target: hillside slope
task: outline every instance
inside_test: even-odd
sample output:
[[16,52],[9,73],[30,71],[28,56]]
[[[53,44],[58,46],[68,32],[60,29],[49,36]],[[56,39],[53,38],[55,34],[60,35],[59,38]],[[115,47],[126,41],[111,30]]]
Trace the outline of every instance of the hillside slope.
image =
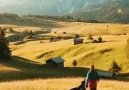
[[57,26],[58,27],[57,21],[53,21],[49,19],[46,20],[46,19],[37,18],[33,17],[29,17],[19,16],[15,14],[3,13],[2,15],[0,12],[0,24],[9,24],[16,25],[25,26],[29,26],[33,27],[31,26],[35,27],[33,26],[37,27],[50,28]]
[[[51,43],[47,43],[41,44],[37,42],[29,42],[23,45],[17,46],[13,51],[13,55],[25,58],[36,62],[45,63],[45,59],[46,60],[52,57],[61,56],[65,59],[65,66],[72,66],[72,62],[75,58],[77,60],[78,64],[78,66],[87,66],[87,67],[92,64],[95,64],[96,68],[103,70],[107,70],[108,69],[110,65],[112,60],[116,60],[117,63],[122,67],[123,71],[124,72],[128,72],[129,64],[129,60],[126,56],[126,52],[125,49],[126,45],[126,41],[128,37],[128,36],[107,36],[102,36],[102,37],[104,41],[103,43],[97,43],[95,44],[91,43],[87,43],[90,42],[86,39],[88,38],[84,38],[85,40],[85,44],[79,45],[73,45],[73,40],[68,40],[56,42]],[[97,40],[97,36],[93,38],[96,38]],[[38,48],[35,47],[39,47],[40,48]]]
[[[84,44],[80,45],[73,45],[73,40],[63,40],[56,42],[54,42],[50,43],[49,41],[45,41],[43,40],[44,43],[40,43],[40,40],[29,41],[23,44],[16,45],[17,42],[10,43],[10,46],[13,51],[12,53],[15,57],[16,56],[27,59],[31,61],[33,61],[41,63],[45,63],[45,59],[46,60],[49,58],[57,56],[61,56],[66,60],[65,65],[66,66],[71,66],[74,59],[78,59],[77,60],[79,66],[84,66],[88,67],[89,65],[94,63],[99,69],[107,70],[110,63],[114,58],[123,69],[123,72],[127,72],[128,64],[128,58],[126,57],[126,53],[125,49],[126,45],[126,40],[128,39],[129,29],[128,31],[129,25],[127,24],[112,24],[106,23],[102,24],[100,23],[96,24],[88,23],[70,22],[72,23],[66,22],[58,22],[55,24],[57,24],[62,27],[56,27],[51,28],[51,32],[47,34],[38,34],[41,36],[47,35],[48,36],[70,36],[74,37],[76,35],[74,34],[79,34],[80,36],[84,36],[85,39]],[[39,31],[42,29],[47,29],[45,28],[35,27],[31,27],[14,25],[10,25],[16,32],[20,32],[27,29],[35,31]],[[87,37],[90,33],[91,34],[93,35],[93,38],[97,39],[101,35],[104,41],[103,43],[91,44],[93,43],[88,43]],[[4,24],[0,25],[0,26],[4,26],[9,27],[9,25],[2,25]],[[7,33],[7,37],[8,36],[13,34]],[[66,32],[66,34],[63,34],[63,32]],[[15,35],[18,33],[14,33]],[[11,38],[13,39],[13,35]],[[48,27],[50,26],[45,26]],[[124,62],[123,60],[124,58]]]

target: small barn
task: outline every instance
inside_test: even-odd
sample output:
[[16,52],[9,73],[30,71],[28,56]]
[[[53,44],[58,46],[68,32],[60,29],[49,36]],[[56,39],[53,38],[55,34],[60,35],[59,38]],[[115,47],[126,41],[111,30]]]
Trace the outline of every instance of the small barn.
[[114,79],[115,78],[115,74],[111,72],[101,71],[97,71],[99,76],[102,78],[107,78]]
[[60,57],[54,57],[56,58],[51,58],[46,61],[46,65],[54,67],[64,67],[64,59]]
[[72,41],[74,41],[74,45],[78,44],[82,44],[84,40],[85,39],[80,38],[76,38]]

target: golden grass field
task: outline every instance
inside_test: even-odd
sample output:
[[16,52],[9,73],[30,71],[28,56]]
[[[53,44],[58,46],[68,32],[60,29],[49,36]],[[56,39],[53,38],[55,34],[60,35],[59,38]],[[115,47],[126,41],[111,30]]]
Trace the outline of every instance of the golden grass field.
[[[28,80],[20,81],[4,82],[0,83],[0,90],[70,90],[72,88],[79,86],[81,82],[84,79],[82,78],[61,78],[59,79],[42,79]],[[98,90],[129,90],[129,82],[118,81],[106,80],[100,80],[98,83]]]
[[[127,24],[120,24],[100,23],[83,23],[75,22],[71,23],[63,22],[56,22],[59,27],[52,28],[48,28],[51,29],[51,33],[47,34],[53,36],[59,36],[57,35],[63,36],[62,32],[66,32],[65,36],[73,36],[73,38],[75,34],[79,34],[86,37],[82,37],[84,38],[84,44],[80,45],[73,45],[73,41],[72,39],[68,40],[63,40],[56,42],[52,42],[51,44],[48,40],[44,41],[46,43],[40,43],[40,41],[30,41],[24,44],[19,45],[15,45],[16,41],[14,44],[14,42],[10,43],[10,46],[12,49],[13,50],[12,55],[17,56],[33,61],[41,63],[45,63],[45,60],[57,56],[61,56],[66,60],[65,62],[65,66],[71,66],[72,64],[73,59],[76,59],[78,63],[78,66],[84,66],[88,67],[92,64],[96,64],[95,65],[97,69],[107,70],[112,60],[116,60],[117,63],[123,68],[123,72],[128,72],[129,65],[128,63],[129,61],[127,57],[125,49],[126,47],[126,42],[129,36],[128,37],[129,29],[128,31],[129,25]],[[20,32],[26,30],[26,29],[36,31],[45,30],[45,28],[38,27],[34,27],[22,26],[12,25],[13,28],[18,32]],[[93,38],[97,39],[100,35],[102,37],[104,42],[102,43],[96,44],[88,43],[91,41],[87,40],[87,37],[89,33],[93,35]],[[101,51],[106,51],[104,50],[111,50],[108,52],[101,53]],[[10,25],[4,25],[7,27],[12,26]],[[8,37],[9,33],[7,33],[7,35]],[[126,35],[124,35],[122,34],[126,33]],[[53,33],[56,32],[56,34]],[[39,58],[36,57],[41,57]]]
[[[73,39],[57,41],[58,42],[51,42],[50,44],[49,40],[42,41],[46,43],[40,43],[40,40],[33,41],[29,41],[25,43],[16,44],[20,42],[10,42],[10,47],[12,51],[12,55],[14,60],[6,62],[0,62],[0,79],[1,81],[0,86],[0,90],[69,90],[70,88],[78,86],[85,76],[88,69],[91,64],[94,64],[96,69],[105,70],[107,71],[113,59],[114,60],[122,67],[122,69],[121,73],[127,74],[126,77],[122,76],[121,79],[118,79],[119,81],[107,80],[101,80],[98,85],[98,90],[129,90],[128,82],[124,81],[120,81],[123,78],[124,80],[129,79],[129,60],[127,57],[126,51],[127,39],[129,38],[128,33],[129,35],[129,24],[119,24],[99,23],[95,24],[89,23],[85,23],[71,22],[73,23],[65,22],[56,22],[57,26],[48,28],[29,26],[25,26],[6,24],[0,24],[0,27],[13,27],[13,29],[18,33],[13,33],[7,32],[6,35],[7,37],[11,36],[11,40],[18,36],[15,36],[27,29],[28,30],[37,31],[50,29],[51,33],[45,35],[56,36],[60,35],[61,36],[70,36],[74,37],[76,33],[77,34],[81,35],[84,39],[84,43],[79,45],[73,45]],[[58,70],[44,67],[45,61],[48,59],[56,56],[60,56],[64,58],[65,60],[65,67],[64,69],[60,69]],[[88,43],[90,42],[87,38],[88,34],[92,34],[94,39],[97,39],[100,35],[103,39],[103,43]],[[78,64],[76,67],[72,67],[72,62],[75,58],[76,59]],[[68,33],[64,35],[62,32],[66,32]],[[20,61],[21,58],[24,61]],[[45,34],[38,34],[40,35],[44,35]],[[122,34],[126,33],[126,35]],[[82,78],[77,78],[80,77]]]
[[[25,58],[29,60],[35,61],[36,62],[45,63],[45,59],[46,60],[50,58],[58,56],[62,56],[65,60],[65,66],[71,66],[72,64],[73,59],[76,59],[78,63],[78,66],[87,66],[87,67],[91,65],[91,64],[95,64],[96,68],[106,70],[108,69],[108,67],[113,59],[115,59],[118,63],[119,65],[123,67],[123,71],[129,71],[128,69],[129,67],[128,63],[129,61],[127,57],[126,58],[126,53],[125,49],[126,45],[126,40],[127,42],[128,36],[126,35],[119,36],[109,35],[101,35],[101,36],[105,42],[101,43],[87,43],[90,42],[86,39],[88,38],[84,38],[85,40],[85,44],[79,45],[73,45],[73,40],[64,40],[56,42],[51,43],[47,42],[45,43],[41,43],[38,41],[34,41],[26,43],[21,45],[15,46],[12,45],[13,53],[13,55]],[[110,50],[110,51],[102,53],[100,52],[106,50]],[[99,36],[94,36],[94,38],[97,38]],[[37,56],[42,56],[39,58],[37,58]]]

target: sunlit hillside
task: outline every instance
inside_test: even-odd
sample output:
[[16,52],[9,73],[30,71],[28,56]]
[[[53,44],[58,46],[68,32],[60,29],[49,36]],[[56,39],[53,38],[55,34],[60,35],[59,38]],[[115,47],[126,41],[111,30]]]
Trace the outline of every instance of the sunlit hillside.
[[[12,44],[13,54],[13,55],[25,58],[36,62],[45,63],[46,60],[50,58],[58,56],[62,56],[65,60],[65,66],[71,66],[74,59],[77,60],[78,64],[78,66],[88,66],[92,64],[96,64],[96,68],[101,69],[107,70],[110,67],[108,67],[111,63],[112,60],[116,60],[118,63],[123,69],[123,71],[128,71],[129,65],[129,61],[126,56],[126,50],[125,52],[126,42],[129,36],[123,35],[119,36],[111,35],[102,35],[101,37],[103,38],[104,42],[102,43],[89,43],[89,39],[88,41],[86,36],[84,39],[85,39],[84,44],[78,45],[73,45],[73,39],[69,40],[64,40],[56,42],[51,42],[53,43],[48,42],[44,43],[40,43],[39,41],[29,42],[22,45],[16,46],[14,48]],[[94,38],[98,39],[98,36],[94,36]]]
[[[74,45],[73,43],[73,39],[66,40],[62,40],[55,42],[50,43],[50,41],[48,40],[43,40],[44,43],[40,43],[41,40],[31,41],[27,42],[23,44],[17,45],[18,42],[14,42],[10,43],[10,47],[11,47],[13,51],[12,54],[16,56],[20,57],[37,62],[44,63],[45,63],[45,60],[57,56],[61,56],[66,60],[65,62],[65,66],[71,66],[74,59],[76,59],[78,63],[78,66],[84,66],[88,67],[91,64],[95,64],[96,66],[96,68],[101,69],[107,70],[112,60],[116,60],[118,64],[122,67],[124,72],[128,71],[128,67],[129,67],[128,63],[129,61],[126,56],[126,50],[125,52],[126,42],[128,38],[128,34],[129,30],[128,29],[129,25],[127,24],[101,24],[81,23],[74,23],[58,22],[58,25],[63,26],[59,28],[60,27],[51,28],[51,31],[52,32],[43,34],[44,33],[38,34],[41,36],[59,36],[57,35],[64,36],[69,36],[74,37],[76,33],[84,37],[84,44],[78,45]],[[27,29],[35,31],[47,30],[39,27],[15,26],[11,26],[18,32],[22,31],[26,29]],[[93,38],[97,40],[100,35],[103,39],[103,43],[90,43],[89,44],[90,40],[87,40],[88,34],[92,34]],[[7,37],[8,36],[11,34],[7,33]],[[66,32],[66,34],[63,34],[63,32]]]
[[60,32],[74,33],[78,33],[84,36],[88,35],[90,33],[94,35],[103,35],[112,34],[116,35],[118,34],[129,33],[129,29],[128,31],[129,25],[127,24],[115,24],[103,23],[105,24],[101,23],[103,24],[99,23],[60,23],[66,26],[59,28],[54,28],[53,31],[58,33],[58,32],[62,33]]
[[[6,28],[12,27],[15,31],[16,32],[12,34],[16,34],[22,32],[26,30],[30,31],[31,30],[35,32],[38,31],[36,32],[40,31],[40,32],[42,31],[51,30],[51,33],[46,34],[48,35],[59,36],[57,35],[63,36],[63,32],[67,32],[66,33],[65,37],[66,35],[71,36],[72,36],[76,34],[80,34],[82,36],[87,36],[88,34],[97,35],[117,35],[128,34],[129,32],[128,27],[129,29],[129,25],[127,24],[113,24],[103,23],[105,24],[97,23],[87,23],[71,22],[72,23],[64,22],[55,22],[55,26],[51,27],[49,27],[49,24],[44,25],[43,23],[43,27],[36,26],[38,27],[32,26],[34,27],[30,26],[23,26],[17,25],[5,24],[1,24],[0,27],[8,27]],[[45,25],[48,28],[44,28]],[[43,34],[41,33],[40,33],[41,35]],[[7,36],[9,36],[8,33]],[[53,22],[48,22],[51,23]]]
[[[95,64],[96,68],[99,69],[104,70],[108,70],[109,66],[114,59],[122,68],[122,72],[128,72],[129,65],[129,61],[125,50],[127,42],[129,30],[128,31],[129,25],[127,24],[119,24],[99,23],[89,23],[69,22],[56,22],[56,23],[55,27],[49,28],[24,26],[5,24],[1,24],[0,26],[3,27],[11,27],[13,28],[15,32],[8,32],[7,30],[6,36],[7,36],[9,40],[14,39],[18,36],[17,35],[26,30],[32,30],[32,31],[37,33],[36,37],[45,37],[45,36],[49,37],[53,36],[56,37],[60,36],[65,37],[71,37],[71,39],[67,39],[67,40],[64,39],[50,43],[49,39],[43,40],[41,39],[37,40],[31,40],[23,42],[19,41],[9,43],[12,50],[12,55],[24,58],[25,59],[43,64],[44,64],[46,60],[53,57],[60,56],[64,58],[65,60],[65,66],[72,66],[73,59],[77,60],[78,66],[82,66],[87,67],[92,64]],[[75,45],[72,43],[74,43],[72,38],[75,37],[76,33],[77,34],[84,38],[84,43],[79,45]],[[90,43],[89,44],[90,40],[87,40],[89,34],[90,34],[94,37],[93,38],[97,40],[100,35],[104,41],[101,43]],[[41,31],[51,31],[46,33],[42,33]],[[39,42],[42,40],[43,44]]]
[[69,90],[72,88],[78,87],[84,79],[88,78],[88,80],[95,82],[87,77],[89,69],[92,75],[92,69],[99,73],[93,73],[98,80],[100,76],[100,80],[97,84],[97,90],[129,90],[129,26],[129,16],[128,7],[129,1],[115,0],[51,0],[33,0],[0,0],[0,64],[0,90]]
[[[117,63],[122,69],[121,74],[118,75],[117,78],[118,81],[103,80],[99,82],[99,87],[98,85],[99,90],[128,90],[128,83],[126,82],[121,82],[120,80],[126,81],[129,77],[128,76],[129,60],[127,56],[127,49],[126,51],[127,42],[129,31],[128,29],[129,25],[127,24],[110,24],[104,23],[106,24],[97,23],[99,24],[86,23],[70,22],[72,23],[66,22],[58,22],[57,21],[58,27],[57,26],[50,28],[36,27],[7,24],[1,24],[0,27],[6,27],[7,29],[5,33],[7,38],[10,42],[10,48],[12,51],[12,60],[7,62],[2,60],[0,63],[0,79],[3,83],[0,83],[0,89],[8,90],[29,90],[27,89],[36,90],[69,90],[70,88],[78,86],[83,78],[85,77],[88,69],[91,64],[94,64],[96,69],[104,70],[108,70],[110,66],[112,61],[115,60]],[[50,58],[57,57],[57,56],[61,56],[65,61],[64,66],[65,64],[65,68],[58,69],[58,70],[54,68],[49,68],[45,66],[46,60]],[[31,30],[36,34],[33,36],[40,39],[34,39],[22,40],[20,41],[15,39],[21,35],[24,30]],[[85,39],[84,40],[83,44],[75,45],[74,44],[73,39],[77,33],[78,34],[79,34],[81,38]],[[98,37],[102,37],[103,42],[99,43],[90,43],[90,40],[88,40],[88,35],[91,34],[94,39],[98,40]],[[61,38],[63,39],[52,41],[51,43],[49,39],[53,36],[55,38],[59,36],[63,37]],[[73,60],[77,60],[77,66],[75,67],[74,68],[72,64]],[[14,31],[10,32],[8,28],[9,28],[12,27]],[[63,84],[67,82],[67,87]],[[117,87],[118,85],[122,85],[122,87]],[[67,79],[68,77],[72,77],[71,79]],[[44,39],[40,37],[45,37],[45,39]],[[112,86],[111,83],[115,83]],[[8,82],[3,82],[5,81],[10,81]],[[70,37],[71,38],[66,38],[66,37]],[[10,87],[6,86],[10,85]],[[80,77],[82,78],[77,78]],[[53,79],[56,78],[58,79]],[[30,79],[32,80],[27,80]],[[19,81],[14,81],[17,80]],[[74,83],[72,82],[75,81]],[[46,84],[49,83],[51,84]]]

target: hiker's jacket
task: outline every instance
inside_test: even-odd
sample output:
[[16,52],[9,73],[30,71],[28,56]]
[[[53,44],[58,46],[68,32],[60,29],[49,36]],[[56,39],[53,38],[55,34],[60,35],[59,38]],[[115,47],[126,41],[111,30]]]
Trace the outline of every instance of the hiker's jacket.
[[98,73],[94,70],[89,70],[86,77],[86,81],[85,85],[89,87],[90,88],[97,88],[97,81],[99,81],[100,77],[99,79]]

